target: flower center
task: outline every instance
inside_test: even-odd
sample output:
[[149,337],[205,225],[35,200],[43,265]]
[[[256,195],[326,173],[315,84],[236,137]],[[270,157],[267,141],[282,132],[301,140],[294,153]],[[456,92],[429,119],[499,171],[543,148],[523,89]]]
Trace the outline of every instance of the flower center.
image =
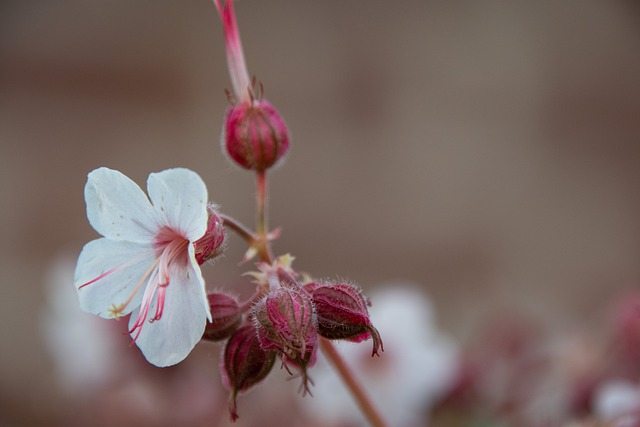
[[[185,268],[188,263],[188,249],[189,241],[173,230],[165,228],[158,233],[154,247],[157,255],[156,259],[145,273],[131,295],[124,304],[124,309],[146,280],[146,285],[138,316],[129,332],[134,333],[133,342],[137,340],[144,324],[148,317],[150,323],[161,319],[164,308],[167,288],[170,284],[171,271],[176,268]],[[149,313],[154,297],[156,295],[156,307],[153,316],[149,318]]]

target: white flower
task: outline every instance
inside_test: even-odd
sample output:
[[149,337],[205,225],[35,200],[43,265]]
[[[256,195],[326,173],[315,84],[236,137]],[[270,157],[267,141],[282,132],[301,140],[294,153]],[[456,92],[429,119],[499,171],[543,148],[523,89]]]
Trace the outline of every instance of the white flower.
[[640,414],[640,386],[630,381],[620,379],[618,380],[611,380],[599,386],[594,395],[594,407],[595,413],[602,421],[609,421],[619,417],[633,414],[636,415]]
[[186,169],[172,169],[150,174],[147,184],[149,199],[133,181],[120,172],[100,167],[89,174],[85,190],[88,219],[93,228],[105,237],[86,243],[78,260],[74,279],[82,309],[105,318],[117,318],[131,313],[129,331],[134,341],[150,363],[160,367],[173,365],[183,360],[201,338],[207,321],[211,319],[203,278],[194,254],[194,242],[203,236],[207,228],[207,192],[204,183],[196,173]]

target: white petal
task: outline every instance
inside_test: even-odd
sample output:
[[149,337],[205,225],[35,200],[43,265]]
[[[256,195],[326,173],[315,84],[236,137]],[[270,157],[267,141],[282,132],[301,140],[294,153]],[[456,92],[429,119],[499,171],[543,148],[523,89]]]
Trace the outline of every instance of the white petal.
[[197,280],[201,283],[201,287],[202,291],[200,295],[202,305],[206,313],[207,318],[210,323],[212,320],[212,316],[210,310],[209,299],[208,301],[205,283],[200,267],[197,262],[195,256],[195,248],[193,244],[188,246],[189,262],[192,270],[197,277]]
[[[136,343],[149,362],[159,367],[171,366],[183,361],[202,337],[208,316],[210,318],[208,302],[204,307],[203,303],[206,299],[204,283],[199,267],[194,267],[193,263],[183,268],[173,268],[170,274],[170,283],[166,290],[165,305],[161,319],[153,322],[148,321],[156,313],[157,295],[154,299],[149,311],[148,319],[144,324]],[[133,328],[139,309],[132,314],[129,326]],[[135,330],[131,337],[135,336]]]
[[168,226],[190,241],[195,241],[204,235],[207,227],[207,191],[204,182],[195,172],[182,168],[178,168],[150,174],[147,184],[149,196],[156,210]]
[[158,218],[146,195],[134,182],[120,172],[103,167],[90,172],[85,189],[85,197],[89,222],[98,233],[112,240],[142,243],[153,242],[158,230]]
[[[79,257],[75,272],[74,279],[75,286],[78,291],[81,310],[108,318],[112,317],[108,310],[125,302],[130,296],[155,258],[155,254],[151,246],[135,243],[113,241],[105,238],[101,238],[90,242],[85,245]],[[142,297],[142,292],[138,292],[121,314],[127,314],[139,305]],[[114,269],[118,269],[87,286],[81,286]]]

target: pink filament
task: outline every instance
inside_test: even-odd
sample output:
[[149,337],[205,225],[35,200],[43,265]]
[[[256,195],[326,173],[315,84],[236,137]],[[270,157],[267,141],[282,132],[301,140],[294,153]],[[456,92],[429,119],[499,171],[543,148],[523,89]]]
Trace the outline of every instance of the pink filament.
[[156,261],[157,266],[150,275],[145,290],[138,315],[135,322],[129,331],[130,335],[136,332],[131,344],[136,342],[149,315],[149,311],[153,301],[154,296],[157,295],[156,302],[156,310],[153,317],[149,318],[150,323],[161,319],[164,309],[167,288],[170,284],[170,268],[176,268],[185,267],[188,262],[186,258],[186,253],[188,241],[180,236],[174,235],[170,241],[162,243],[160,255]]

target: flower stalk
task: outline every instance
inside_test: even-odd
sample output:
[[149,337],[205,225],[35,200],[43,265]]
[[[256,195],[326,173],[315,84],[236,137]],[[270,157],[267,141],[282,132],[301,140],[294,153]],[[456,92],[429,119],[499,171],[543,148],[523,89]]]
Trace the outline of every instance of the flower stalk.
[[333,343],[327,339],[321,337],[320,342],[320,348],[334,366],[349,390],[358,404],[362,412],[370,423],[372,427],[387,427],[386,423],[369,397],[366,393],[361,385],[355,377],[352,370],[346,363],[335,347]]
[[236,102],[244,102],[249,101],[252,95],[252,87],[246,65],[240,37],[232,1],[224,1],[224,7],[219,0],[213,0],[220,16],[223,22],[227,61],[232,84],[236,98]]
[[270,242],[270,237],[268,232],[266,208],[267,204],[267,176],[265,170],[261,170],[256,173],[256,206],[257,210],[256,225],[258,241],[256,243],[256,249],[263,262],[272,263],[272,254]]
[[[223,223],[246,241],[249,247],[243,259],[243,263],[257,255],[262,262],[261,273],[254,273],[258,286],[253,300],[260,300],[255,305],[251,315],[255,321],[262,348],[270,348],[279,350],[284,363],[299,367],[304,378],[303,387],[307,392],[307,369],[314,364],[318,338],[322,349],[331,360],[371,424],[376,427],[386,425],[342,358],[328,339],[316,336],[323,331],[319,327],[312,294],[296,281],[295,277],[282,269],[282,257],[274,260],[270,242],[279,235],[279,230],[269,231],[267,223],[267,210],[268,188],[267,171],[285,156],[289,146],[288,133],[283,120],[277,112],[262,96],[262,84],[256,97],[255,83],[251,81],[246,66],[232,0],[213,0],[223,24],[227,59],[234,96],[228,96],[232,104],[228,109],[225,118],[223,144],[231,160],[241,167],[256,171],[256,216],[255,233],[229,217],[221,216]],[[373,354],[377,354],[382,345],[377,331],[370,323],[363,298],[357,292],[353,292],[349,286],[342,285],[352,297],[333,302],[331,294],[321,302],[329,308],[322,319],[333,329],[338,325],[340,333],[327,337],[331,339],[349,339],[355,341],[374,338]],[[232,419],[236,418],[234,393]],[[330,288],[335,295],[342,288]],[[348,325],[343,325],[345,319],[352,320]],[[281,282],[283,275],[288,278]]]

